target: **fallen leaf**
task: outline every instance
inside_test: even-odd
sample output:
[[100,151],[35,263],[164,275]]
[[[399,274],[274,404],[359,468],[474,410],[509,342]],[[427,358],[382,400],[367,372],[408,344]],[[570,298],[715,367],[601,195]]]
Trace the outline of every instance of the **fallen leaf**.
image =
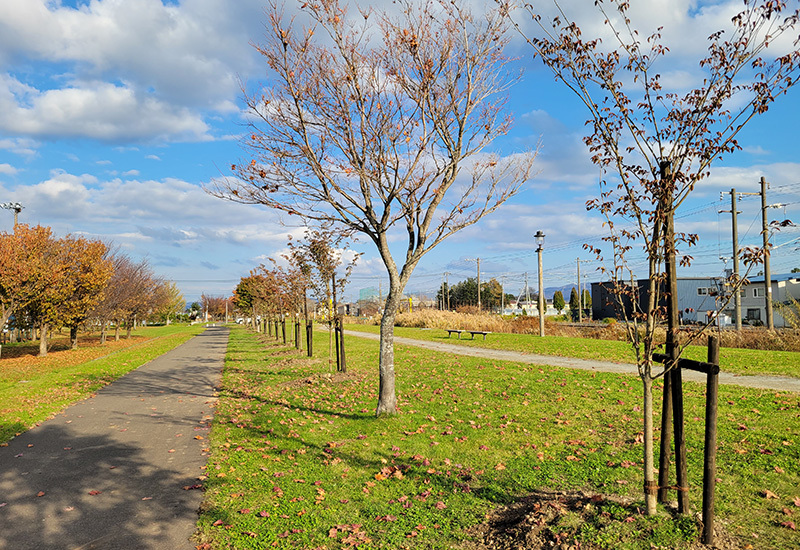
[[88,493],[89,495],[94,496],[98,495],[102,493],[102,491],[96,490],[90,490]]
[[761,494],[767,499],[777,499],[779,498],[777,494],[769,490],[764,490]]
[[785,522],[781,522],[781,526],[788,528],[792,530],[796,530],[796,526],[794,522],[792,521],[787,521]]
[[43,491],[41,491],[37,493],[37,497],[43,497],[45,494],[45,492]]
[[800,507],[800,496],[795,496],[793,499],[793,504],[796,506]]

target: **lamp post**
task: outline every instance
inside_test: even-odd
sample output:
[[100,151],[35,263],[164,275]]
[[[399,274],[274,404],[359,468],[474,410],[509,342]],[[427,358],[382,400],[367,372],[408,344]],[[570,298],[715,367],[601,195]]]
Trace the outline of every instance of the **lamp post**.
[[540,337],[544,337],[544,326],[545,304],[543,282],[542,253],[545,235],[540,229],[534,236],[537,242],[538,270],[538,278],[539,294],[538,299],[539,321],[539,333]]
[[14,211],[14,227],[18,226],[18,216],[19,212],[24,208],[20,203],[14,203],[8,202],[0,204],[0,208],[2,208]]

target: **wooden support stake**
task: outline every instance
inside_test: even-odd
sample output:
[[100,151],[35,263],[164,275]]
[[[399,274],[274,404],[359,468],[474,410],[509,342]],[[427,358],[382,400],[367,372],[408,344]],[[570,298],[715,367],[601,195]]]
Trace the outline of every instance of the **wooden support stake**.
[[672,430],[672,410],[671,377],[668,372],[663,378],[663,392],[659,463],[658,494],[657,499],[661,504],[666,503],[669,499],[669,474],[671,454]]
[[341,359],[340,372],[347,372],[345,351],[344,338],[343,324],[343,320],[341,317],[339,320],[340,346],[340,353]]
[[684,413],[682,383],[682,376],[680,368],[674,368],[670,373],[672,380],[673,412],[673,419],[675,446],[675,462],[677,483],[678,511],[682,514],[689,514],[688,485],[688,476],[684,427]]
[[334,316],[333,323],[332,327],[334,332],[334,344],[336,360],[336,371],[341,373],[341,359],[340,355],[339,334],[339,327],[338,316]]
[[306,325],[306,329],[307,351],[308,357],[313,357],[313,321],[307,321]]
[[300,331],[300,324],[299,320],[296,320],[294,324],[294,329],[295,345],[296,349],[301,350]]
[[[702,543],[708,545],[713,545],[714,536],[713,532],[714,516],[714,500],[716,480],[716,452],[718,400],[718,368],[716,372],[709,372],[707,376],[704,458],[703,497],[702,512],[703,530]],[[713,335],[708,337],[708,362],[719,365],[719,339]]]

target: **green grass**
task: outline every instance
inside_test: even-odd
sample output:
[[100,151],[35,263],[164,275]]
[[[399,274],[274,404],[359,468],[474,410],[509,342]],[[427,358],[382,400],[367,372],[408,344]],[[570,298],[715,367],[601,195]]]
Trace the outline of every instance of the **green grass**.
[[[570,337],[550,336],[543,337],[521,334],[493,333],[487,336],[485,340],[479,335],[473,340],[467,335],[459,339],[454,336],[449,338],[445,330],[395,327],[395,336],[492,349],[510,350],[528,353],[627,363],[635,363],[635,356],[628,342]],[[742,375],[770,375],[800,377],[800,352],[754,350],[737,348],[721,348],[720,353],[720,363],[722,371]],[[689,346],[684,353],[683,357],[704,361],[708,358],[705,346]],[[370,325],[354,325],[346,325],[346,330],[379,333],[379,327]]]
[[[85,344],[75,351],[69,350],[49,353],[47,357],[39,358],[34,355],[34,348],[38,349],[38,345],[23,344],[31,348],[29,356],[0,358],[0,443],[6,442],[23,431],[50,417],[67,406],[87,396],[121,376],[172,349],[205,329],[201,326],[172,325],[163,327],[148,327],[133,331],[134,338],[129,341],[124,338],[118,342],[109,341],[107,346]],[[23,347],[22,343],[8,347]]]
[[[329,376],[325,346],[319,343],[315,359],[235,326],[231,334],[221,393],[212,433],[204,503],[199,523],[198,541],[204,548],[466,548],[473,531],[489,511],[537,489],[577,489],[635,499],[632,506],[600,508],[594,519],[582,525],[565,515],[561,529],[601,548],[682,548],[697,535],[696,523],[664,514],[651,518],[641,516],[641,434],[640,383],[630,377],[462,357],[397,345],[396,362],[399,413],[397,417],[376,419],[373,414],[377,398],[377,342],[356,338],[347,339],[348,376]],[[800,443],[800,396],[722,386],[720,394],[717,512],[731,534],[758,548],[800,549],[798,534],[780,523],[800,517]],[[686,428],[692,509],[700,508],[702,476],[703,387],[685,382]]]

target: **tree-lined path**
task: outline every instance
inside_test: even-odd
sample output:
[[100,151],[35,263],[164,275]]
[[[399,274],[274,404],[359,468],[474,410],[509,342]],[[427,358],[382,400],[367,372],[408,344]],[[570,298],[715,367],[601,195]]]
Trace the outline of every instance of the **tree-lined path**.
[[56,549],[190,549],[202,493],[196,486],[207,460],[205,449],[228,339],[227,328],[209,328],[202,334],[114,382],[92,397],[66,409],[54,418],[12,440],[7,447],[0,448],[0,550]]

